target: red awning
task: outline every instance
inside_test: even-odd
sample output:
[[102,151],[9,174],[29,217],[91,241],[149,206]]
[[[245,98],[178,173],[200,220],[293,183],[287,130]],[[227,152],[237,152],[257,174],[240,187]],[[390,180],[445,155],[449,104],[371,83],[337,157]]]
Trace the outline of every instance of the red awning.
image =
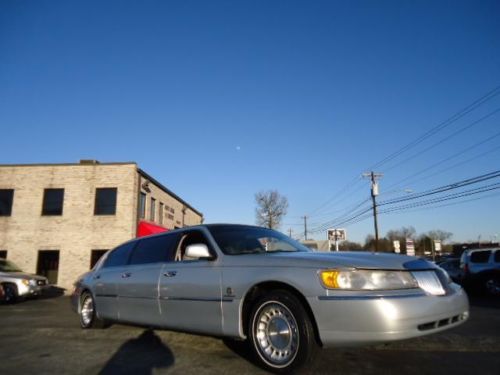
[[144,221],[140,221],[138,225],[137,236],[138,237],[148,236],[149,235],[168,231],[168,229],[161,226]]

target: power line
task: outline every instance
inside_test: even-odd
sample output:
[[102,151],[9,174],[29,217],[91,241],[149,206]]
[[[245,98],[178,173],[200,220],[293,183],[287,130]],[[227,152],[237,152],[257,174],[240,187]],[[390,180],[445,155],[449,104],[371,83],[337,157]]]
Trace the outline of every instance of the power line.
[[[372,170],[379,167],[396,158],[400,155],[413,148],[435,134],[444,129],[500,94],[500,86],[497,86],[468,105],[444,121],[435,126],[416,139],[410,142],[401,148],[374,164],[370,167],[365,169]],[[309,216],[314,216],[318,211],[323,210],[328,206],[339,200],[345,193],[349,191],[360,182],[361,178],[358,176],[354,178],[342,188],[333,196],[324,203],[317,207],[309,213]]]
[[431,195],[437,194],[446,191],[455,189],[473,184],[491,179],[496,178],[500,176],[500,169],[486,174],[460,181],[433,189],[418,193],[412,194],[406,197],[383,201],[378,205],[383,206],[398,203],[416,199]]
[[[398,182],[389,186],[388,189],[395,187],[400,186],[402,182],[417,182],[422,180],[436,175],[444,171],[446,171],[486,155],[499,149],[500,149],[500,146],[495,147],[485,152],[475,156],[474,157],[458,163],[427,176],[425,178],[421,179],[414,180],[415,177],[424,173],[459,156],[461,156],[465,153],[490,141],[500,136],[500,131],[492,136],[486,138],[476,143],[471,146],[461,150],[458,152],[427,167],[415,173],[404,178]],[[390,189],[386,194],[392,192]]]
[[422,150],[406,158],[387,169],[383,170],[386,172],[392,170],[401,165],[413,159],[443,143],[449,140],[459,134],[465,131],[487,119],[499,112],[500,112],[500,106],[499,108],[477,120],[459,129],[450,135],[444,138]]
[[495,97],[500,94],[500,86],[498,86],[470,104],[447,119],[431,129],[416,139],[410,142],[404,146],[373,165],[369,169],[376,169],[416,146],[435,134],[444,129],[450,125]]
[[[392,205],[418,199],[456,189],[462,188],[470,185],[500,177],[500,170],[496,171],[460,181],[411,195],[403,198],[398,198],[384,201],[378,204],[379,207],[382,206]],[[445,200],[454,199],[470,195],[484,192],[496,187],[498,184],[487,185],[457,193],[450,194],[440,197],[391,208],[384,209],[382,212],[386,213],[407,208],[412,208],[416,205],[423,205],[437,203]],[[367,217],[367,213],[372,210],[372,207],[366,207],[353,213],[349,216],[345,215],[341,218],[337,218],[324,224],[310,232],[315,233],[326,229],[330,226],[338,226],[350,224],[359,220],[363,220]]]

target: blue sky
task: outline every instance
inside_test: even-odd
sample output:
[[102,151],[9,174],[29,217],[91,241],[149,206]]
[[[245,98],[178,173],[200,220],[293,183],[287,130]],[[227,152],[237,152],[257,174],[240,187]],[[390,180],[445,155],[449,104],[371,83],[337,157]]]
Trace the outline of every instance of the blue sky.
[[[500,2],[484,1],[20,1],[3,1],[0,6],[0,125],[2,130],[0,163],[76,162],[88,157],[102,161],[133,161],[205,214],[206,222],[255,223],[255,192],[274,188],[289,199],[289,212],[281,229],[302,233],[301,216],[308,215],[311,230],[338,217],[369,196],[369,181],[354,180],[370,167],[500,85]],[[397,197],[405,188],[417,192],[500,169],[499,136],[474,147],[500,131],[500,114],[495,114],[448,139],[451,134],[500,108],[500,96],[495,97],[426,141],[375,171],[385,173],[380,184],[381,200]],[[453,231],[455,241],[485,239],[500,233],[500,195],[435,209],[408,210],[380,216],[380,233],[412,224],[419,233],[434,229]],[[371,218],[347,227],[349,239],[361,241],[374,230]],[[438,168],[428,168],[448,157]],[[324,238],[324,230],[314,236]]]

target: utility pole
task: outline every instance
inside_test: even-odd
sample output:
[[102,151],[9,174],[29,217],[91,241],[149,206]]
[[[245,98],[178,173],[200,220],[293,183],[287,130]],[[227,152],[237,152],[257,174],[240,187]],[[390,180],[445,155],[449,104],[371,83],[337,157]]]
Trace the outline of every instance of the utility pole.
[[292,238],[292,228],[289,228],[289,237]]
[[379,250],[379,235],[378,231],[377,212],[376,197],[379,193],[377,179],[381,178],[384,174],[372,172],[367,173],[363,173],[363,177],[370,178],[371,182],[371,193],[373,208],[374,225],[375,233],[375,251],[378,252]]
[[304,222],[304,235],[306,241],[307,239],[307,216],[303,216]]

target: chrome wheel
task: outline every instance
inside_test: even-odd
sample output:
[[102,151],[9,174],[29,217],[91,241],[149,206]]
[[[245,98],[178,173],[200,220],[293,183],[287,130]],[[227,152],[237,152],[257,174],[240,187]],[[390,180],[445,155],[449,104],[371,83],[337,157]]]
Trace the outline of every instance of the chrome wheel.
[[293,361],[298,353],[299,345],[299,331],[295,317],[285,305],[276,301],[269,301],[260,307],[256,313],[252,324],[254,344],[260,357],[269,365],[276,368],[280,368],[285,367]]
[[83,326],[88,327],[92,324],[92,322],[94,315],[94,306],[92,297],[90,295],[86,295],[82,303],[81,310],[80,315],[81,313],[81,318],[82,324]]

